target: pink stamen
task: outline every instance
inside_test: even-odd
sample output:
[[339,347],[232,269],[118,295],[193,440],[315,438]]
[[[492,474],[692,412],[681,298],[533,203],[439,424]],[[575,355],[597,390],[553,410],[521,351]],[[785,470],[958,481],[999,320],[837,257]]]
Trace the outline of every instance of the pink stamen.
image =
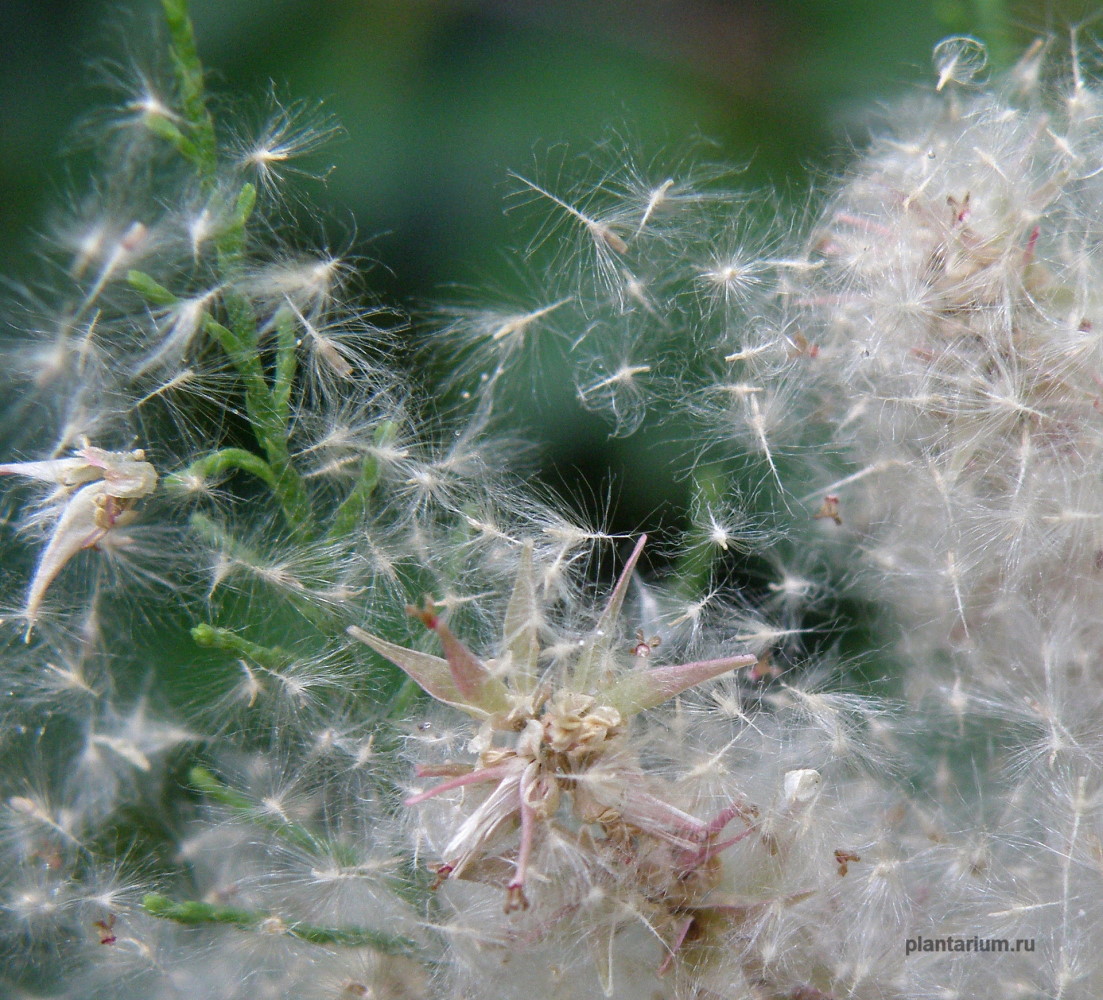
[[505,777],[511,769],[508,763],[503,763],[492,767],[477,769],[470,773],[453,778],[430,789],[407,798],[403,803],[408,806],[415,805],[439,794],[461,787],[473,784],[498,780]]
[[471,765],[455,763],[445,763],[436,765],[424,764],[415,765],[415,775],[420,778],[431,777],[438,777],[451,778],[470,774],[475,769]]
[[[719,812],[705,827],[700,839],[702,843],[698,849],[684,853],[677,861],[677,866],[687,873],[701,866],[726,849],[742,840],[758,828],[752,822],[754,814],[753,806],[750,810],[740,803],[733,803]],[[714,843],[710,841],[725,828],[736,816],[740,817],[747,826],[745,830],[726,840]]]
[[528,801],[529,793],[532,787],[535,765],[529,765],[521,779],[520,790],[521,837],[516,866],[515,878],[507,885],[507,897],[505,908],[507,914],[520,909],[527,909],[529,904],[523,891],[534,840],[535,824],[534,810]]
[[707,844],[695,853],[687,853],[678,860],[678,866],[686,873],[691,872],[707,862],[729,847],[739,842],[754,832],[756,828],[752,826],[733,837],[721,842]]
[[[748,808],[738,803],[733,803],[724,809],[711,821],[706,825],[706,836],[711,836],[721,831],[734,817],[739,816],[748,822]],[[752,815],[755,810],[751,807]]]
[[633,790],[628,801],[612,805],[617,808],[624,821],[646,833],[663,839],[675,846],[694,851],[707,834],[707,826],[699,820],[657,797],[640,790]]

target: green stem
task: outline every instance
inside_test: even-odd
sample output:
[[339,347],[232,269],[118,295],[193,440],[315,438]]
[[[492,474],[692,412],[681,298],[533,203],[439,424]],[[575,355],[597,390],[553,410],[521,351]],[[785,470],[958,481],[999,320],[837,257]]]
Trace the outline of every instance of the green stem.
[[193,639],[199,647],[220,649],[249,659],[267,670],[277,672],[285,668],[295,660],[292,654],[280,647],[262,646],[247,639],[228,629],[205,623],[192,627],[191,634]]
[[[264,451],[272,476],[270,484],[289,526],[300,535],[312,534],[313,518],[305,482],[293,466],[287,445],[288,405],[280,402],[274,389],[269,386],[252,337],[248,333],[243,337],[238,331],[241,327],[230,328],[209,318],[205,327],[227,354],[244,381],[246,413],[258,442]],[[285,378],[290,367],[285,359],[282,366]]]
[[199,479],[203,481],[218,477],[229,471],[238,470],[252,474],[274,488],[277,481],[274,472],[265,460],[251,452],[238,448],[224,448],[196,460],[182,473],[178,473],[166,478],[170,485],[177,482],[183,483],[190,479]]
[[273,417],[279,424],[285,439],[291,416],[290,409],[291,398],[297,366],[297,345],[294,314],[289,309],[283,308],[277,314],[275,321],[277,337],[277,352],[274,378],[271,391],[272,399]]
[[179,300],[178,296],[157,282],[149,275],[141,271],[132,269],[127,272],[127,283],[150,304],[156,307],[168,307],[176,304]]
[[155,135],[170,145],[185,159],[196,165],[199,160],[199,152],[194,142],[185,136],[178,126],[170,119],[158,114],[151,114],[145,120],[146,127]]
[[255,430],[276,477],[275,489],[291,526],[303,532],[313,533],[314,520],[304,480],[294,467],[287,444],[291,418],[291,397],[297,366],[297,347],[294,317],[290,310],[283,309],[276,315],[277,351],[274,378],[265,401],[258,401]]
[[268,462],[275,474],[274,490],[279,500],[288,524],[297,534],[308,536],[313,534],[313,521],[310,502],[304,481],[293,465],[284,438],[268,437],[260,439],[268,458]]
[[207,107],[203,67],[198,54],[193,26],[188,11],[188,0],[161,0],[169,33],[171,57],[184,116],[192,131],[191,158],[205,187],[212,190],[216,182],[217,166],[217,144],[214,123]]
[[190,769],[188,775],[188,784],[197,791],[211,799],[238,812],[252,814],[255,809],[255,803],[244,794],[232,788],[220,780],[211,772],[205,768],[197,765]]
[[203,513],[197,512],[191,515],[189,522],[191,527],[209,544],[217,546],[233,558],[249,566],[261,566],[265,562],[255,550],[229,533],[218,523]]
[[[219,273],[224,289],[228,326],[209,318],[204,328],[224,349],[245,383],[246,411],[273,475],[267,481],[276,495],[289,526],[298,534],[311,535],[313,523],[305,482],[292,466],[287,446],[290,395],[294,372],[294,330],[291,322],[277,318],[279,343],[274,386],[269,387],[259,355],[256,316],[247,298],[232,291],[235,279],[240,276],[246,245],[246,224],[255,203],[256,191],[252,185],[245,185],[237,197],[231,225],[216,239]],[[188,13],[187,0],[161,0],[170,36],[172,60],[184,116],[192,131],[193,161],[205,188],[213,194],[217,182],[218,160],[217,140],[213,119],[207,107],[203,67],[198,54],[193,26]]]
[[254,342],[247,332],[243,335],[239,332],[240,326],[235,324],[232,329],[212,318],[207,318],[203,328],[222,348],[245,381],[247,400],[251,393],[256,395],[257,399],[262,400],[269,395],[269,390]]
[[385,954],[398,955],[415,955],[418,950],[416,943],[409,939],[364,928],[331,928],[300,922],[288,922],[273,914],[191,900],[176,902],[159,893],[150,893],[143,897],[142,906],[152,916],[191,926],[210,924],[228,925],[241,930],[252,931],[263,930],[267,932],[277,929],[288,935],[313,944],[349,947],[367,947]]
[[[221,524],[201,512],[194,512],[189,519],[190,526],[209,545],[220,548],[231,558],[248,571],[250,567],[257,578],[263,578],[263,568],[271,562],[258,551],[226,530]],[[333,628],[332,615],[325,609],[305,597],[290,591],[281,591],[289,602],[309,621],[321,630],[327,631]]]
[[[329,532],[330,540],[341,540],[365,520],[369,511],[371,498],[380,480],[381,472],[380,462],[375,455],[368,455],[363,460],[357,482],[335,513]],[[373,437],[375,445],[379,448],[389,447],[397,437],[397,425],[392,421],[384,421],[376,430]]]
[[196,765],[189,772],[189,784],[207,797],[239,814],[250,822],[275,835],[285,842],[314,856],[332,858],[342,869],[356,869],[358,858],[356,852],[351,847],[330,841],[316,835],[299,823],[257,802],[223,782],[207,769]]

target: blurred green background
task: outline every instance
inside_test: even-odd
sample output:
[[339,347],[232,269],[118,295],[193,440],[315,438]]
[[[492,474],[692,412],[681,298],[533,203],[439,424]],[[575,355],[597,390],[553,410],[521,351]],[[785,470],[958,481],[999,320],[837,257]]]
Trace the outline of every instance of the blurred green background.
[[[331,246],[379,261],[368,280],[384,297],[411,310],[452,295],[449,286],[507,288],[518,283],[504,250],[525,245],[526,235],[503,211],[506,170],[530,171],[558,143],[579,154],[615,128],[646,158],[660,150],[677,151],[699,135],[715,143],[710,158],[748,164],[746,184],[778,186],[798,206],[813,179],[862,137],[868,104],[930,81],[930,49],[946,33],[973,33],[989,42],[995,62],[1006,61],[1039,30],[1061,31],[1069,23],[1092,23],[1103,0],[1041,3],[1036,0],[451,0],[193,0],[193,16],[214,92],[261,105],[271,82],[280,96],[324,101],[348,134],[327,152],[334,169],[310,196],[323,209]],[[0,0],[0,273],[18,282],[34,244],[31,231],[69,186],[79,187],[85,163],[72,124],[111,94],[94,84],[104,58],[124,63],[156,44],[157,4],[150,0]],[[566,374],[551,371],[527,421],[543,445],[542,474],[551,484],[582,496],[612,497],[612,527],[632,529],[658,517],[678,519],[688,487],[664,474],[665,456],[684,449],[673,435],[648,428],[629,440],[610,439],[605,423],[576,406]],[[58,155],[67,141],[77,151],[67,160]]]

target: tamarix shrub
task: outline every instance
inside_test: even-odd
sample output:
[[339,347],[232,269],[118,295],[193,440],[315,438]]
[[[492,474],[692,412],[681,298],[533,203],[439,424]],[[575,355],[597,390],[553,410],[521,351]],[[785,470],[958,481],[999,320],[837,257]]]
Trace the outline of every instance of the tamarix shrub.
[[[984,48],[966,37],[939,44],[931,90],[904,103],[799,219],[716,164],[628,160],[566,187],[514,173],[516,195],[541,216],[526,254],[532,302],[443,304],[426,339],[455,385],[412,385],[395,351],[409,321],[369,297],[357,262],[310,243],[295,223],[287,176],[303,174],[337,126],[312,105],[277,106],[253,134],[213,111],[183,0],[164,0],[166,59],[121,81],[118,105],[101,116],[96,176],[73,194],[8,309],[6,372],[5,755],[0,908],[6,994],[31,998],[662,998],[694,1000],[1097,996],[1100,990],[1101,749],[1095,612],[1099,597],[1097,255],[1100,89],[1072,50],[1042,40],[1007,74],[984,77]],[[630,435],[653,412],[689,439],[682,470],[692,485],[686,531],[614,537],[530,484],[507,401],[551,334],[565,345],[580,405],[609,415],[611,432]],[[668,556],[667,574],[647,570],[651,551]]]

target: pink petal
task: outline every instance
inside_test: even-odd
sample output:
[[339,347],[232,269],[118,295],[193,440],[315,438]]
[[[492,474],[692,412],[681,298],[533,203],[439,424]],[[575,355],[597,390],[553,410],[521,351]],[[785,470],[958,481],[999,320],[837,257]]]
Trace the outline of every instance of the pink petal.
[[432,797],[456,788],[478,783],[498,780],[506,776],[512,768],[506,764],[501,764],[493,767],[477,769],[469,773],[451,779],[423,792],[411,796],[403,801],[406,806],[416,805]]
[[643,776],[630,772],[612,773],[604,780],[586,780],[586,788],[596,801],[615,810],[624,822],[644,832],[689,851],[696,850],[708,834],[708,825],[640,787],[639,781]]
[[529,792],[534,781],[538,764],[532,763],[526,769],[521,778],[519,799],[521,824],[521,836],[514,877],[507,887],[507,900],[504,912],[509,913],[519,909],[527,909],[529,904],[523,892],[535,836],[535,811],[528,801]]

